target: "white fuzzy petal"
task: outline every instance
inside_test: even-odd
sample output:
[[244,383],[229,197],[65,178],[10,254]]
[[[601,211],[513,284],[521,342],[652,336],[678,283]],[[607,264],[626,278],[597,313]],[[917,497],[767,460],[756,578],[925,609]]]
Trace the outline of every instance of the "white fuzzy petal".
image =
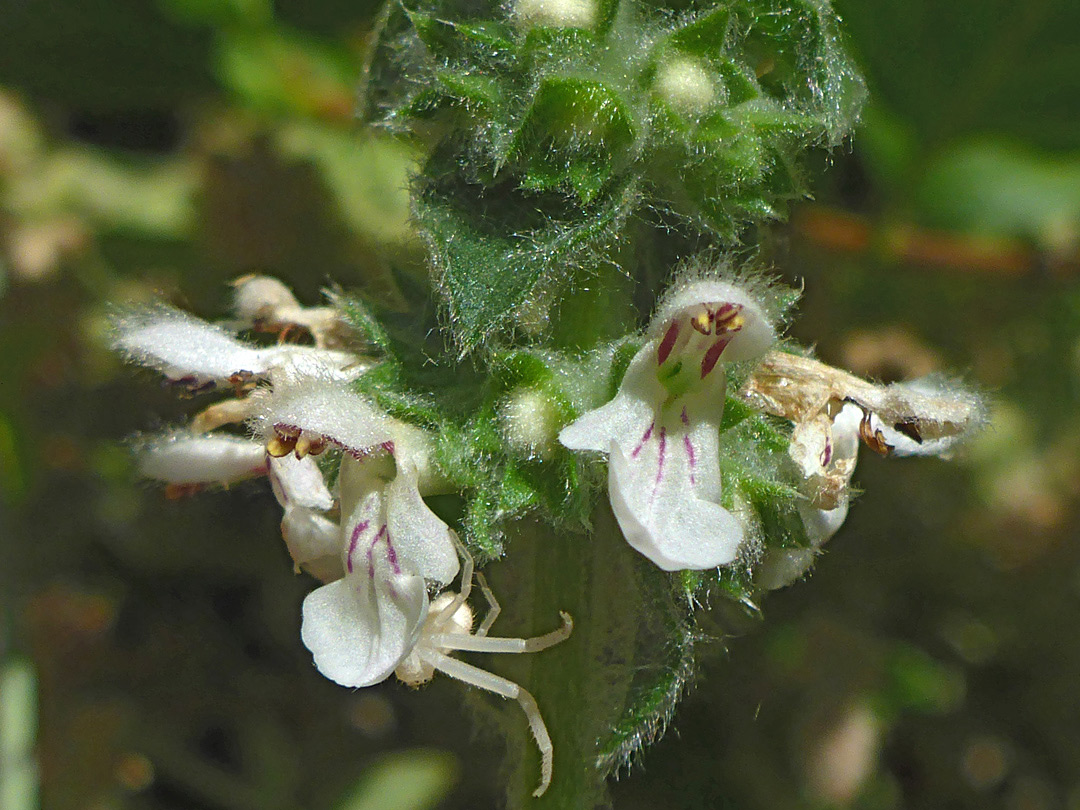
[[699,498],[693,492],[687,477],[670,468],[658,485],[654,467],[627,457],[616,443],[611,443],[609,459],[609,495],[614,513],[628,543],[664,570],[705,569],[723,565],[734,560],[743,538],[743,530],[735,516],[716,503]]
[[312,379],[337,382],[348,382],[354,380],[371,364],[348,352],[311,347],[283,344],[263,350],[272,354],[272,361],[268,375],[274,387],[300,386]]
[[302,642],[313,654],[315,665],[323,675],[341,685],[349,687],[365,687],[384,681],[416,644],[428,609],[428,597],[424,580],[421,576],[405,574],[374,577],[365,569],[316,589],[303,602]]
[[423,500],[418,489],[416,472],[410,468],[400,469],[386,490],[387,526],[402,568],[408,570],[445,585],[451,582],[459,570],[459,558],[449,527],[430,510]]
[[558,439],[568,449],[607,452],[612,441],[629,442],[636,441],[653,420],[655,404],[663,397],[662,390],[656,381],[653,360],[656,350],[656,343],[651,341],[639,350],[631,362],[615,397],[604,405],[583,414],[576,420],[561,430]]
[[799,502],[798,509],[810,546],[801,548],[773,549],[768,552],[755,572],[755,583],[767,590],[775,590],[793,584],[807,574],[820,554],[820,549],[841,527],[848,514],[849,502],[845,499],[840,506],[830,510],[818,509],[805,502]]
[[226,435],[207,435],[197,436],[180,433],[150,441],[139,450],[139,471],[142,476],[170,484],[181,485],[212,483],[224,484],[266,472],[265,449],[262,444],[238,437]]
[[375,408],[369,401],[341,386],[326,380],[313,379],[303,385],[291,386],[275,393],[259,418],[268,434],[273,428],[312,432],[322,436],[350,452],[363,453],[392,441],[394,437],[394,422]]
[[803,578],[810,570],[820,552],[812,548],[792,548],[788,549],[771,549],[755,571],[754,580],[757,585],[765,590],[774,590],[786,587]]
[[269,369],[269,359],[264,351],[240,341],[224,330],[175,309],[160,306],[119,317],[115,324],[114,346],[133,361],[157,370],[172,380],[193,378],[196,382],[224,381],[234,374],[246,372],[259,377]]
[[288,287],[278,279],[268,276],[253,275],[240,278],[233,282],[235,293],[233,308],[237,318],[249,326],[258,320],[272,316],[276,311],[284,309],[300,309],[300,303]]
[[283,457],[270,459],[270,480],[275,497],[283,508],[294,507],[301,507],[323,511],[329,510],[333,505],[333,497],[326,486],[323,475],[315,458],[309,455],[299,460],[290,454]]
[[336,558],[341,571],[338,576],[343,575],[344,570],[340,563],[342,540],[341,529],[337,523],[308,508],[297,506],[287,506],[284,511],[284,515],[281,525],[282,535],[294,563],[299,566],[330,556]]
[[347,455],[342,455],[338,478],[338,486],[341,514],[351,516],[360,504],[373,492],[382,492],[397,473],[394,458],[387,454],[377,454],[357,458]]

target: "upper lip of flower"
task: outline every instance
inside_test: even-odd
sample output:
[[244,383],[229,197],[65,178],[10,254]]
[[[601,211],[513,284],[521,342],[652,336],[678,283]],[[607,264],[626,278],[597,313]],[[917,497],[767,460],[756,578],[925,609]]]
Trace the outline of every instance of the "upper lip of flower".
[[259,346],[240,340],[227,330],[164,304],[123,312],[114,319],[113,346],[129,359],[157,370],[174,382],[186,385],[197,391],[222,385],[236,385],[277,374],[285,377],[297,373],[289,369],[290,365],[302,365],[304,373],[318,373],[340,379],[354,378],[365,369],[365,362],[349,352],[289,344]]

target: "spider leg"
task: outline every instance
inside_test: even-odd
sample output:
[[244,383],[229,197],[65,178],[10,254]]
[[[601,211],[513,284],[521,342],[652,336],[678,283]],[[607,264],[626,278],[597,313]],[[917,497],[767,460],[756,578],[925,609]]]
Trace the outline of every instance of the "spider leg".
[[535,700],[531,694],[514,682],[433,650],[423,648],[417,650],[421,658],[436,669],[453,678],[509,699],[516,699],[525,714],[541,756],[541,782],[532,795],[539,798],[546,791],[551,782],[553,767],[553,745]]
[[456,633],[435,634],[430,637],[430,645],[439,649],[495,653],[523,653],[536,652],[553,646],[567,639],[571,634],[574,622],[568,613],[560,612],[563,622],[561,627],[544,635],[528,638],[504,638]]
[[487,583],[486,579],[482,573],[476,572],[475,577],[478,585],[489,606],[489,610],[475,634],[478,638],[486,636],[491,627],[501,612],[501,607]]
[[437,621],[439,625],[449,622],[468,598],[471,592],[474,569],[474,561],[472,556],[458,537],[456,533],[451,530],[450,535],[456,547],[462,562],[461,568],[460,591],[450,603],[443,608],[438,617]]

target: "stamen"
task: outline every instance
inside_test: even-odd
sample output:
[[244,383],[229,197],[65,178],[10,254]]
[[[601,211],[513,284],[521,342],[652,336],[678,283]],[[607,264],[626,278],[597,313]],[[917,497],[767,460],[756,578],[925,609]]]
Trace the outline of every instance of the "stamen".
[[[743,308],[740,304],[724,303],[718,308],[714,314],[714,321],[719,332],[721,328],[729,329],[730,322],[735,318],[741,314]],[[738,325],[740,329],[744,322],[741,319]]]
[[233,387],[235,396],[240,397],[254,389],[255,385],[255,375],[249,371],[239,371],[229,376],[228,381]]
[[295,440],[294,454],[297,459],[302,459],[310,453],[312,453],[312,448],[320,443],[323,445],[323,449],[325,449],[325,440],[320,437],[313,439],[306,435],[302,434]]
[[690,318],[691,326],[698,332],[703,335],[708,335],[712,333],[711,325],[713,318],[713,313],[705,306],[702,311]]
[[274,458],[282,458],[295,450],[299,439],[299,435],[284,435],[279,432],[275,432],[275,434],[267,443],[267,453]]
[[923,440],[919,428],[919,424],[917,420],[910,420],[898,422],[894,425],[894,429],[906,436],[910,438],[918,444],[922,444]]
[[892,448],[885,440],[881,429],[874,430],[871,426],[871,412],[864,410],[863,417],[860,422],[859,429],[859,435],[864,444],[872,450],[880,455],[885,456],[889,454]]

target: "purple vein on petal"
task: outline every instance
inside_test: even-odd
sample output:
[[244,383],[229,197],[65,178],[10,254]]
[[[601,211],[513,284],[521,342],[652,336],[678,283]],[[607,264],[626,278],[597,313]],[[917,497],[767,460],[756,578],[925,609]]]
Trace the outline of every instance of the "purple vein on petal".
[[655,496],[656,489],[660,484],[663,478],[666,446],[666,430],[662,425],[659,432],[658,458],[656,478],[655,478],[653,495]]
[[396,551],[393,545],[385,525],[383,529],[385,536],[387,548],[387,558],[395,575],[401,575],[401,569],[398,563]]
[[655,421],[649,424],[649,426],[642,437],[637,446],[631,453],[631,458],[635,458],[639,455],[645,444],[651,437],[655,425]]
[[[695,472],[696,458],[695,451],[689,433],[684,433],[683,438],[684,447],[687,453],[690,472],[690,481],[691,485],[696,485]],[[689,428],[689,420],[687,411],[685,405],[682,410],[681,417],[684,426]]]
[[346,560],[347,573],[352,573],[354,568],[353,561],[353,555],[356,550],[360,536],[368,527],[369,521],[362,521],[354,527],[351,535]]
[[823,468],[828,467],[832,459],[833,451],[832,442],[827,436],[824,450],[822,452],[819,460]]
[[703,379],[713,370],[724,350],[734,336],[734,333],[728,333],[717,339],[704,354],[701,361],[701,371],[700,376]]
[[[374,550],[380,539],[387,535],[387,544],[389,544],[387,529],[387,525],[383,524],[374,538],[367,548],[367,558],[369,569],[369,575],[373,580],[375,576],[373,557]],[[396,565],[396,554],[392,554],[392,549],[388,554],[388,558],[395,570],[395,573],[400,573]]]

